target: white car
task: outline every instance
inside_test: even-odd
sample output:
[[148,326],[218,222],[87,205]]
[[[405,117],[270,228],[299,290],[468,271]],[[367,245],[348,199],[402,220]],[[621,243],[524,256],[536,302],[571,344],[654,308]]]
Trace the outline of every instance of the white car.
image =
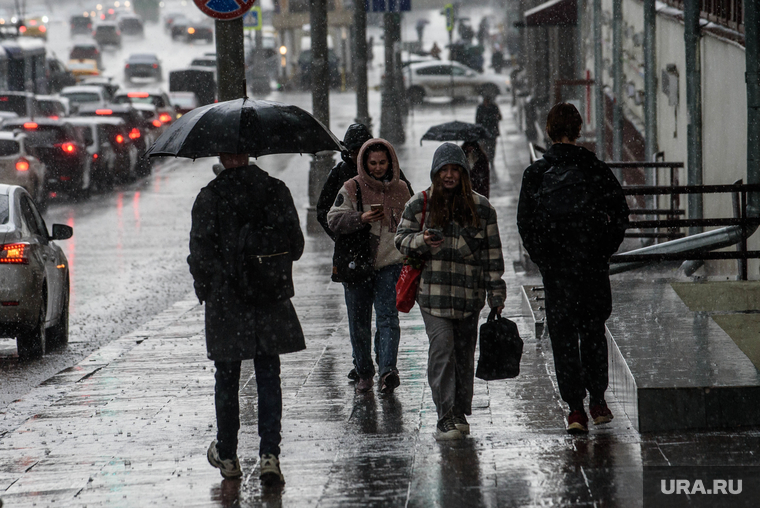
[[412,103],[419,104],[427,97],[448,97],[461,98],[476,97],[480,95],[489,95],[493,97],[501,94],[506,96],[510,90],[510,82],[507,76],[486,73],[480,74],[466,66],[454,61],[432,61],[428,62],[413,63],[404,68],[404,79],[408,98]]
[[81,105],[85,104],[90,105],[105,106],[108,102],[108,98],[105,91],[101,86],[93,85],[77,85],[63,88],[59,94],[63,98],[68,99],[71,112],[76,112]]
[[38,207],[45,208],[47,196],[45,185],[46,179],[46,166],[36,157],[28,152],[26,145],[26,135],[22,133],[6,132],[0,132],[0,184],[17,185],[23,187],[34,199]]
[[66,256],[54,240],[64,240],[72,237],[73,229],[67,225],[53,224],[51,235],[30,196],[22,187],[0,184],[0,303],[0,337],[16,337],[19,358],[26,359],[40,357],[45,353],[48,345],[65,345],[68,341],[69,291],[69,266]]

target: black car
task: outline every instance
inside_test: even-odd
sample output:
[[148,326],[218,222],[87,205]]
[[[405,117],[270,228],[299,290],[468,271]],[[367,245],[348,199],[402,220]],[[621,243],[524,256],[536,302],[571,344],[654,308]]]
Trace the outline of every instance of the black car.
[[102,62],[102,57],[99,44],[94,41],[79,41],[74,44],[69,55],[69,59],[72,60],[90,59],[96,61],[100,70],[104,69]]
[[128,58],[125,63],[124,75],[126,80],[130,81],[134,78],[151,78],[161,82],[162,78],[162,71],[161,62],[155,54],[149,53],[140,53],[138,54],[131,54]]
[[171,38],[174,40],[182,38],[186,35],[188,26],[192,23],[185,15],[180,15],[173,18],[170,29]]
[[214,27],[213,22],[206,20],[196,21],[187,24],[185,38],[186,42],[193,42],[197,40],[203,40],[209,43],[213,43],[214,39]]
[[93,33],[93,37],[100,46],[115,46],[120,48],[122,44],[121,32],[115,22],[102,22],[95,26]]
[[112,188],[115,181],[117,155],[112,144],[110,133],[101,125],[98,117],[77,117],[66,120],[80,132],[85,143],[86,149],[91,160],[91,173],[93,181],[98,190],[107,190]]
[[144,36],[144,28],[142,20],[137,16],[125,15],[120,18],[118,24],[120,30],[123,35],[134,36]]
[[144,115],[131,105],[121,104],[110,104],[106,107],[90,105],[83,105],[78,112],[78,116],[90,116],[114,118],[121,118],[125,123],[129,138],[138,150],[138,164],[136,170],[137,176],[144,176],[150,173],[152,165],[151,161],[148,157],[144,157],[145,153],[154,140],[153,137],[153,127],[149,125]]
[[216,99],[217,87],[215,75],[215,71],[208,68],[195,67],[193,68],[171,71],[169,74],[169,92],[185,91],[195,93],[197,100],[198,106],[202,106],[214,103]]
[[0,111],[15,113],[19,117],[30,117],[37,114],[39,109],[36,98],[33,94],[27,92],[13,91],[8,91],[4,92],[0,92]]
[[73,35],[85,34],[89,35],[92,31],[92,18],[88,16],[80,15],[75,15],[70,18],[70,35],[75,36]]
[[68,121],[58,120],[37,118],[33,120],[29,119],[16,119],[5,121],[0,128],[5,131],[22,131],[27,135],[26,147],[46,165],[47,188],[51,191],[60,191],[68,192],[80,197],[86,197],[90,189],[90,160],[83,137]]
[[46,73],[48,81],[50,93],[56,93],[66,86],[72,86],[76,84],[76,79],[72,72],[67,69],[63,63],[54,56],[48,55],[46,59],[46,64],[47,66]]

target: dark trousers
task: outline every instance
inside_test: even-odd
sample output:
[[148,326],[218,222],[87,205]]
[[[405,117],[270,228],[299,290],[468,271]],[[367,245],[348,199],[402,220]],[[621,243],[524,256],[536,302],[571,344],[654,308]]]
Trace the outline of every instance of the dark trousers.
[[[267,355],[257,354],[254,358],[254,366],[258,397],[258,432],[260,439],[259,454],[280,454],[282,406],[282,394],[280,382],[280,360],[278,355]],[[217,448],[221,459],[229,459],[236,456],[240,423],[239,396],[239,386],[241,367],[241,361],[215,361],[215,401],[217,424]]]
[[605,322],[610,315],[612,303],[608,270],[606,269],[577,271],[565,273],[543,273],[545,296],[546,319],[553,352],[556,375],[561,397],[570,406],[570,410],[583,410],[583,401],[588,390],[591,404],[602,402],[608,385],[608,347],[605,332]]

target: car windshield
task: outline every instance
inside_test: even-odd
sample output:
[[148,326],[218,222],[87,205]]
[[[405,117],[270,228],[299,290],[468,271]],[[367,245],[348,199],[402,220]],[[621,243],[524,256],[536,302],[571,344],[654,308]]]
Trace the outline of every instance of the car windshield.
[[20,149],[19,142],[12,140],[0,140],[0,157],[4,157],[18,155]]
[[[53,125],[38,125],[33,129],[25,129],[27,137],[27,144],[33,146],[50,146],[65,141],[64,133],[60,127]],[[3,125],[1,129],[8,131],[12,131],[19,128],[21,126],[9,124],[10,125]]]
[[63,106],[59,103],[52,101],[38,101],[38,105],[37,109],[39,114],[43,116],[59,116],[63,110]]
[[75,47],[71,50],[70,57],[72,59],[86,59],[98,54],[98,50],[94,47],[90,46],[79,46]]
[[7,224],[9,220],[9,199],[7,195],[0,195],[0,224]]
[[19,116],[26,116],[27,105],[26,104],[26,97],[22,96],[6,95],[0,95],[0,111],[6,111],[15,113]]
[[156,96],[150,96],[150,95],[143,97],[136,94],[129,95],[123,95],[115,97],[113,102],[119,104],[145,104],[152,105],[158,107],[164,107],[163,101],[160,97]]
[[150,54],[134,54],[129,56],[128,61],[131,62],[136,62],[144,63],[142,62],[152,63],[157,62],[158,58],[154,55]]
[[79,103],[96,102],[100,101],[100,97],[97,93],[91,92],[69,92],[71,93],[61,94],[66,98],[68,98],[70,102]]
[[121,24],[123,28],[138,28],[142,26],[142,22],[138,19],[132,18],[126,18],[121,21]]
[[114,26],[104,26],[102,25],[97,27],[96,31],[100,34],[101,33],[115,33],[116,31],[116,27]]
[[190,96],[176,96],[171,98],[171,103],[176,106],[183,107],[195,107],[196,101],[194,97]]

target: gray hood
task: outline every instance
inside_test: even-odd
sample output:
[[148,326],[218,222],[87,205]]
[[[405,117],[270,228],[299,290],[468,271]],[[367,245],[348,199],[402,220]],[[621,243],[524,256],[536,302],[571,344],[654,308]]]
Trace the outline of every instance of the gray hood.
[[434,154],[430,176],[432,181],[436,173],[444,166],[448,164],[454,164],[462,167],[469,176],[470,172],[470,167],[469,162],[462,148],[456,144],[447,142],[441,145]]

